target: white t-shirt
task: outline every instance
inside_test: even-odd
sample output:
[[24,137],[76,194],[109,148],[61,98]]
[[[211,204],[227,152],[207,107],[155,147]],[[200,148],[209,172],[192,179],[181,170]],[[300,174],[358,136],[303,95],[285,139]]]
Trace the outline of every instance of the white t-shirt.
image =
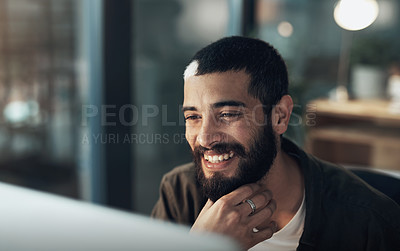
[[297,247],[304,228],[305,214],[306,209],[305,208],[305,196],[303,193],[303,199],[300,207],[294,216],[287,225],[277,232],[269,239],[262,242],[249,249],[251,251],[259,251],[263,250],[274,251],[289,251],[296,250]]

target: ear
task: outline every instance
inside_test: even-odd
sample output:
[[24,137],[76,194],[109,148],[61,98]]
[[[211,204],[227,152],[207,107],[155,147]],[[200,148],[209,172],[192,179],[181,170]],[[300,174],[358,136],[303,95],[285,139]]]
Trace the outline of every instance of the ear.
[[275,133],[279,135],[283,134],[287,130],[289,122],[293,107],[293,102],[292,98],[288,95],[284,95],[275,107],[273,108],[272,113],[272,122],[273,122],[272,126]]

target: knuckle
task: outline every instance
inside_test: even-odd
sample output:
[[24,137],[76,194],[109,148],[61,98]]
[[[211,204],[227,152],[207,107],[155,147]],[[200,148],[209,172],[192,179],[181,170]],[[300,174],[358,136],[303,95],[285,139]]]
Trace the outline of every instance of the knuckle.
[[265,199],[267,202],[271,200],[272,198],[272,192],[268,190],[265,190],[262,194]]
[[230,205],[229,207],[228,199],[224,198],[220,198],[217,202],[218,202],[218,205],[221,211],[225,211],[229,209]]
[[240,219],[241,218],[241,214],[238,212],[240,211],[234,210],[232,212],[231,210],[230,217],[230,218],[235,219]]
[[267,206],[265,209],[267,214],[267,218],[270,218],[273,214],[274,211],[273,211],[271,207]]
[[276,210],[276,204],[275,200],[272,199],[269,204],[269,206],[273,212]]
[[264,237],[267,239],[271,238],[273,234],[273,230],[270,228],[268,228],[265,233]]
[[267,239],[271,238],[273,234],[273,231],[270,229],[266,229],[261,232],[259,232],[256,234],[252,236],[251,241],[253,244],[251,245],[254,245],[258,243]]
[[260,187],[258,184],[252,183],[253,184],[249,184],[242,186],[242,192],[246,194],[251,195],[255,193]]
[[260,203],[261,205],[259,206],[267,206],[268,205],[270,200],[266,197],[262,195],[260,197]]
[[227,200],[226,196],[221,197],[220,199],[218,199],[216,203],[223,204],[227,204],[228,198]]
[[272,216],[275,210],[273,209],[275,208],[271,208],[271,205],[267,205],[263,210],[267,218],[273,217]]
[[248,194],[252,194],[253,193],[253,189],[251,185],[245,185],[247,186],[243,186],[243,193]]
[[237,225],[241,220],[241,215],[238,210],[235,210],[231,211],[228,215],[227,224],[230,225]]

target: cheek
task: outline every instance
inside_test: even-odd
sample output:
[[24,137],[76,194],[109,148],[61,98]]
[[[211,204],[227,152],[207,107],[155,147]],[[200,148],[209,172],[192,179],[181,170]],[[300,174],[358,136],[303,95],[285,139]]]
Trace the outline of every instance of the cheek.
[[194,149],[196,138],[197,136],[193,129],[191,129],[187,127],[186,126],[185,135],[186,139],[190,146],[192,150]]
[[262,106],[258,106],[254,108],[253,108],[252,112],[246,116],[246,121],[248,126],[253,127],[255,127],[264,126],[265,124],[264,114]]
[[249,142],[253,135],[252,130],[249,128],[241,130],[238,131],[238,135],[236,135],[236,137],[241,144],[246,145],[247,145],[247,142]]
[[245,147],[246,151],[250,151],[250,145],[253,141],[257,134],[257,128],[259,128],[259,127],[252,125],[251,126],[247,125],[248,126],[239,126],[235,128],[236,129],[229,132],[229,133],[232,139],[233,140],[239,143]]

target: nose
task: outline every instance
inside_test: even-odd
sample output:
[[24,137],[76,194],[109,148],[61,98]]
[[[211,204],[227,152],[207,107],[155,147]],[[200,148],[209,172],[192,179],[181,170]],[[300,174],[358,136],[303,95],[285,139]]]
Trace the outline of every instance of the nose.
[[196,139],[201,146],[206,148],[210,148],[215,144],[222,141],[223,139],[223,134],[220,129],[220,125],[216,119],[212,117],[207,117],[209,118],[203,118],[203,120],[198,134]]

